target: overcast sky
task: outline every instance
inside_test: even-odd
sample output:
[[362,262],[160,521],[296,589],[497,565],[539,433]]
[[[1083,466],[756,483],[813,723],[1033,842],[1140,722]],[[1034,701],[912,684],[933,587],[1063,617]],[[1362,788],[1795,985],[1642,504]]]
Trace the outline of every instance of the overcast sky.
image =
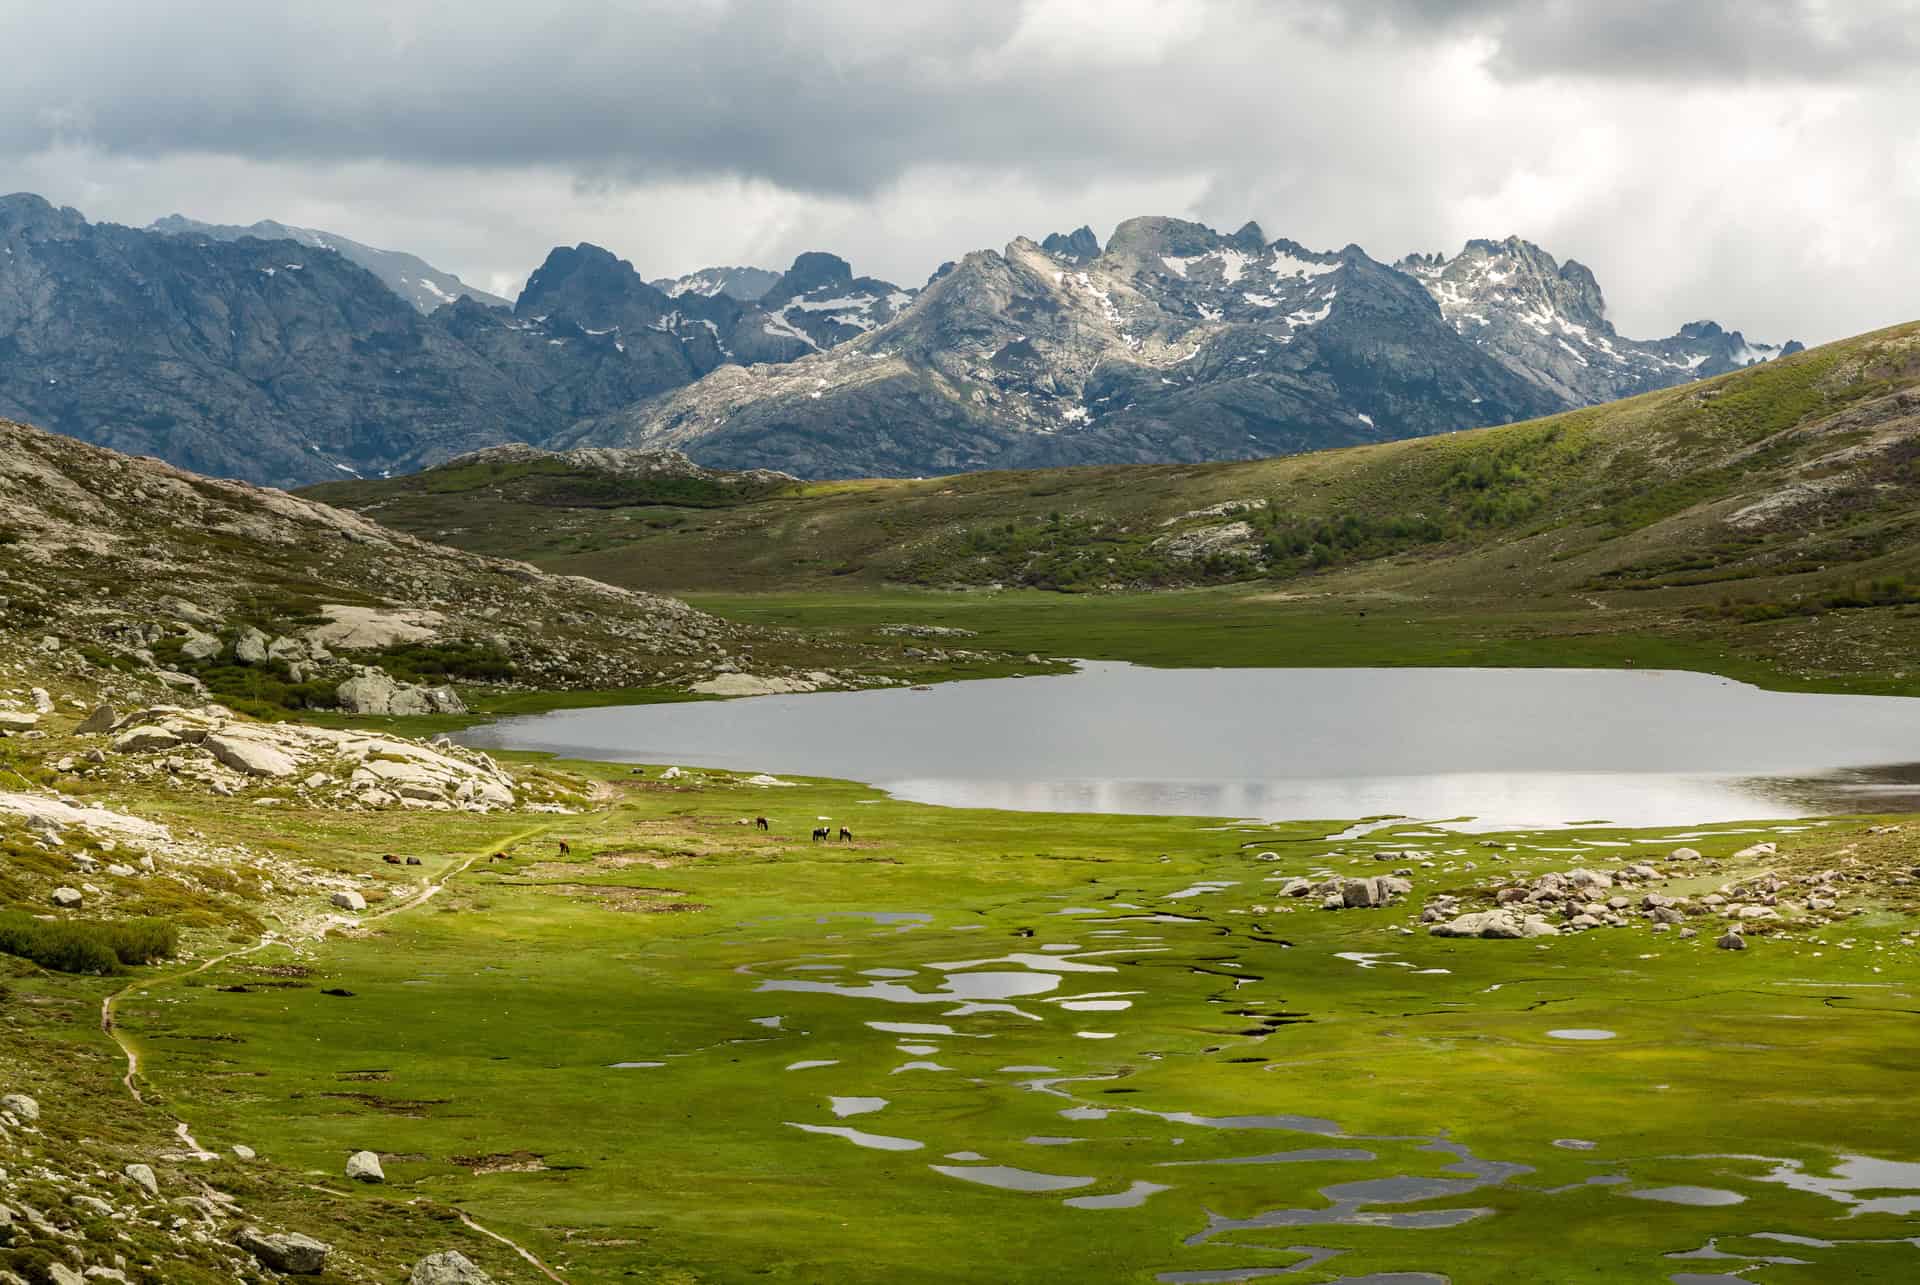
[[598,242],[657,277],[722,262],[783,266],[800,249],[831,248],[870,274],[916,284],[947,257],[1088,222],[1103,237],[1125,216],[1164,212],[1231,229],[1247,220],[1318,249],[1358,242],[1380,260],[1516,233],[1595,269],[1622,332],[1647,337],[1707,316],[1761,339],[1822,341],[1920,315],[1920,0],[735,0],[501,0],[262,3],[258,0],[0,0],[0,191],[33,190],[96,218],[139,224],[174,211],[221,223],[274,217],[417,253],[478,285],[511,295],[554,243]]

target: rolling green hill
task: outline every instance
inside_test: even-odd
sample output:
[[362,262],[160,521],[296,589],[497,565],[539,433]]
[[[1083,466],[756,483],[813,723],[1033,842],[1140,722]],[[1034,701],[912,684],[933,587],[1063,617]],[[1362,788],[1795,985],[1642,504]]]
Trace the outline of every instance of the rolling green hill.
[[1226,464],[1072,469],[787,486],[707,508],[665,501],[607,508],[595,477],[578,477],[576,497],[544,474],[537,499],[498,478],[341,483],[315,493],[429,538],[640,588],[695,594],[719,610],[766,621],[857,624],[917,610],[919,619],[976,628],[992,643],[1190,663],[1283,663],[1326,658],[1351,621],[1368,620],[1367,643],[1336,648],[1368,662],[1397,659],[1686,663],[1783,684],[1908,690],[1905,657],[1920,634],[1920,323],[1865,335],[1701,383],[1525,423],[1333,452]]

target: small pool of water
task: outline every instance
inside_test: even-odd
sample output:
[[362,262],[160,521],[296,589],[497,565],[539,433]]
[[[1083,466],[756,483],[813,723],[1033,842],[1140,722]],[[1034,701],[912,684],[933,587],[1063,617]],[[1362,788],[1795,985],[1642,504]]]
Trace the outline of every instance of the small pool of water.
[[[1277,820],[1388,815],[1478,819],[1479,828],[1564,824],[1588,819],[1638,826],[1920,808],[1920,704],[1911,699],[1770,692],[1715,676],[1671,671],[1512,669],[1156,669],[1090,661],[1071,675],[951,683],[923,692],[888,690],[569,710],[493,723],[461,734],[466,744],[607,759],[829,776],[874,783],[903,798],[951,806],[1215,816]],[[814,824],[811,818],[777,818],[784,833]]]

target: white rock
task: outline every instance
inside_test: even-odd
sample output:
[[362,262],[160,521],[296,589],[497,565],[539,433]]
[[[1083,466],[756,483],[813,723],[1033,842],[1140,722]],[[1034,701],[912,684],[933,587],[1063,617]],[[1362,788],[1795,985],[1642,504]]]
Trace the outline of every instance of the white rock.
[[218,761],[233,769],[253,776],[282,777],[293,775],[298,769],[298,762],[282,750],[262,741],[232,733],[211,735],[205,745]]
[[123,1173],[151,1197],[157,1197],[159,1193],[159,1186],[156,1175],[151,1167],[142,1163],[134,1163],[125,1166]]
[[37,1121],[40,1117],[40,1109],[36,1099],[24,1094],[14,1093],[0,1097],[0,1108],[12,1114],[19,1120],[30,1123]]
[[371,1151],[363,1150],[353,1154],[347,1161],[345,1173],[346,1177],[353,1180],[370,1183],[381,1183],[386,1180],[378,1155]]
[[84,898],[80,891],[71,887],[63,886],[54,889],[50,895],[49,899],[52,904],[63,909],[76,909],[82,905]]
[[359,892],[351,890],[341,890],[333,893],[330,898],[330,903],[337,908],[354,912],[363,912],[366,908],[366,903],[364,898]]

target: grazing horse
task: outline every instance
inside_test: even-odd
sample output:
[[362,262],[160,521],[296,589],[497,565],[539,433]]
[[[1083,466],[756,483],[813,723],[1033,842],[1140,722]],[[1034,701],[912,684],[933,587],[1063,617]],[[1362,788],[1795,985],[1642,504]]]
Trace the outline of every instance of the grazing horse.
[[571,854],[571,849],[569,843],[563,839],[557,839],[556,841],[560,855],[567,856]]
[[410,856],[405,859],[405,866],[420,866],[423,864],[420,858],[414,856]]
[[843,842],[853,841],[852,832],[847,828],[843,826],[839,828],[839,840]]
[[488,863],[510,861],[511,857],[502,852],[497,852],[488,858]]
[[770,827],[768,819],[763,816],[755,818],[755,825],[758,830],[763,831],[769,831]]
[[402,863],[400,858],[392,854],[385,854],[383,857],[383,863],[394,865],[401,865]]
[[812,840],[816,842],[827,840],[831,838],[831,831],[825,827],[816,827],[812,832]]

